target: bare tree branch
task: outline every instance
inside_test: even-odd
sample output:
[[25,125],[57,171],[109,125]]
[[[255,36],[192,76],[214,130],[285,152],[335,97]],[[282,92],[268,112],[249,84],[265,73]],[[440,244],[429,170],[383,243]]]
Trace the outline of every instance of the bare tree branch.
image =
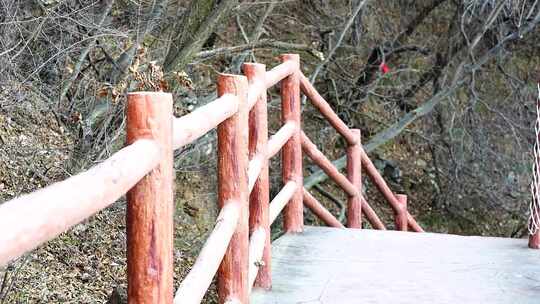
[[[73,83],[77,78],[88,55],[95,45],[98,37],[94,35],[90,40],[86,48],[84,48],[79,57],[68,80],[67,80],[62,88],[59,99],[61,102],[66,96]],[[96,30],[102,27],[114,3],[114,0],[108,0],[105,8],[99,18],[98,22],[96,26]]]
[[356,17],[358,14],[368,1],[369,0],[363,0],[358,3],[353,12],[345,24],[339,35],[337,40],[329,51],[326,55],[324,61],[319,64],[315,69],[313,73],[310,77],[310,82],[313,83],[317,79],[318,75],[322,69],[333,57],[336,51],[340,46],[348,31],[354,22]]
[[[248,38],[247,44],[253,43],[258,41],[264,29],[264,23],[277,4],[277,2],[273,1],[268,4],[262,17],[260,17],[251,34]],[[243,63],[250,52],[247,50],[235,57],[232,61],[232,71],[236,73],[240,73],[240,68]]]
[[[186,17],[188,21],[193,18],[197,20],[188,24],[180,21],[175,27],[175,32],[181,33],[180,36],[174,39],[164,61],[164,68],[165,72],[184,69],[187,64],[191,61],[204,44],[210,35],[230,12],[238,2],[237,0],[224,0],[220,1],[214,6],[214,1],[208,0],[202,1],[192,0],[192,6],[188,14],[194,13]],[[203,10],[198,8],[205,6]]]
[[200,59],[208,59],[208,58],[220,55],[228,54],[261,48],[271,48],[291,51],[292,50],[297,51],[307,52],[317,58],[321,58],[319,52],[308,45],[301,44],[297,44],[284,42],[271,40],[263,40],[259,41],[255,41],[248,44],[241,45],[230,47],[226,47],[218,48],[210,50],[198,52],[193,58]]
[[[475,61],[476,62],[462,69],[460,67],[455,74],[453,84],[445,90],[441,91],[432,97],[421,106],[406,114],[398,121],[375,136],[364,146],[366,153],[368,153],[400,134],[406,127],[416,120],[430,113],[435,107],[435,106],[455,92],[465,81],[465,79],[458,79],[466,74],[474,71],[494,57],[507,43],[521,38],[526,34],[535,29],[540,22],[540,8],[535,17],[528,22],[524,27],[517,32],[514,32],[508,35],[495,46],[486,52],[482,57]],[[329,177],[320,169],[304,179],[304,187],[308,189],[321,182]],[[344,156],[332,162],[340,170],[344,168],[346,164],[346,157]],[[462,67],[466,64],[462,63]]]

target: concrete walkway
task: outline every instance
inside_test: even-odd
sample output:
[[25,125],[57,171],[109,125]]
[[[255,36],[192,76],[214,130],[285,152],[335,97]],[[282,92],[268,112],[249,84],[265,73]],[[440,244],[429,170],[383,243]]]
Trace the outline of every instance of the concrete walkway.
[[445,303],[454,304],[475,303],[509,303],[514,304],[529,303],[540,304],[540,250],[529,250],[525,239],[515,239],[461,236],[441,234],[367,230],[347,230],[319,227],[306,227],[305,233],[295,235],[286,235],[273,242],[273,288],[271,292],[256,290],[252,293],[251,302],[257,304],[316,303],[335,304],[357,303],[362,304],[373,303],[396,304],[400,303],[431,304]]

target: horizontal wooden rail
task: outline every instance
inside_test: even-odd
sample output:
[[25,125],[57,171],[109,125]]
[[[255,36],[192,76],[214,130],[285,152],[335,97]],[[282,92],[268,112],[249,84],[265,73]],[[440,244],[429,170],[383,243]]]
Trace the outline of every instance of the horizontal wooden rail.
[[[361,149],[362,163],[363,167],[373,183],[381,193],[391,206],[396,213],[400,211],[400,204],[398,200],[394,194],[388,186],[385,181],[369,158],[365,152],[363,148]],[[425,232],[418,224],[412,216],[408,212],[407,214],[408,222],[410,227],[413,231],[420,232]]]
[[341,120],[328,103],[317,91],[310,82],[305,75],[301,74],[300,86],[303,93],[309,98],[311,102],[336,130],[339,133],[345,138],[350,145],[356,144],[358,140],[358,136],[352,132],[346,124]]
[[296,130],[296,122],[290,121],[283,126],[278,132],[271,137],[268,141],[267,155],[260,153],[256,154],[249,162],[248,174],[249,184],[248,182],[249,191],[251,192],[260,173],[266,160],[274,156],[275,156]]
[[[230,94],[226,94],[213,101],[200,107],[191,113],[174,119],[173,124],[173,147],[175,150],[188,144],[193,142],[217,126],[217,125],[233,115],[238,111],[238,99],[235,95]],[[265,89],[271,87],[295,71],[296,65],[290,61],[285,62],[266,72],[265,79],[249,85],[247,101],[249,110],[253,107],[259,97]]]
[[279,214],[295,193],[297,190],[297,184],[293,181],[288,181],[284,186],[278,194],[274,198],[270,203],[269,214],[269,221],[270,225],[273,223]]
[[217,271],[227,249],[229,243],[236,228],[240,213],[240,203],[236,202],[226,204],[220,212],[213,230],[208,238],[191,270],[179,286],[174,299],[174,304],[197,304],[201,302]]
[[[330,227],[345,228],[339,220],[302,186],[302,150],[348,194],[348,226],[361,229],[361,213],[365,216],[373,228],[385,230],[384,224],[362,196],[360,162],[374,184],[394,210],[396,225],[400,230],[424,231],[407,211],[406,196],[393,193],[361,147],[360,131],[348,127],[300,71],[300,57],[294,54],[281,55],[282,63],[268,72],[262,64],[244,64],[246,76],[220,74],[218,78],[218,98],[187,115],[171,120],[172,100],[169,93],[165,98],[151,98],[163,93],[140,92],[128,95],[127,115],[128,119],[127,140],[128,145],[100,164],[84,172],[30,194],[8,201],[0,206],[0,266],[51,239],[111,204],[128,191],[127,227],[128,243],[128,301],[135,303],[200,303],[217,272],[219,303],[247,303],[252,287],[271,288],[270,226],[283,210],[284,230],[290,234],[303,231],[303,205]],[[218,135],[218,204],[221,209],[214,228],[204,245],[193,267],[179,287],[172,301],[172,181],[172,151],[191,143],[216,127]],[[345,177],[301,130],[301,90],[329,122],[348,142],[349,166]],[[281,82],[281,128],[269,139],[265,90]],[[268,160],[282,150],[282,179],[285,185],[269,203]]]
[[262,227],[252,232],[250,239],[249,250],[249,276],[248,274],[249,289],[250,293],[256,278],[260,266],[261,266],[264,248],[266,243],[266,231]]
[[333,180],[350,196],[355,196],[359,194],[357,188],[341,173],[337,169],[331,162],[303,132],[301,132],[301,140],[303,151]]
[[265,77],[265,81],[267,89],[272,87],[288,76],[292,74],[297,71],[299,67],[297,63],[291,60],[287,60],[268,71],[267,70]]
[[304,203],[315,215],[329,226],[337,228],[345,228],[345,226],[333,215],[314,197],[303,187],[303,199]]
[[268,159],[276,155],[297,130],[297,124],[293,121],[289,121],[280,128],[274,135],[269,138],[268,143]]
[[[354,145],[358,141],[357,137],[354,133],[337,115],[328,103],[316,90],[305,75],[301,74],[300,84],[302,92],[309,98],[312,103],[329,122],[347,141],[350,145]],[[362,164],[366,169],[368,175],[379,190],[390,204],[396,213],[399,209],[397,199],[373,165],[362,148]],[[325,161],[326,157],[322,153],[318,153],[309,147],[316,147],[315,145],[311,145],[306,140],[306,153],[311,152],[314,157],[310,157],[320,166],[323,171],[337,183],[350,195],[352,195],[347,183],[343,182],[339,172],[330,162]],[[408,223],[413,231],[423,232],[423,230],[411,215],[407,212]],[[321,167],[322,163],[326,167]]]
[[175,119],[173,121],[173,149],[178,149],[196,140],[236,113],[238,109],[239,102],[237,96],[230,94],[226,94],[213,101],[200,107],[191,113]]
[[107,160],[84,172],[42,189],[4,203],[0,205],[0,266],[45,242],[51,239],[113,203],[122,196],[159,163],[160,150],[156,142],[144,139],[139,140],[117,152]]
[[267,156],[262,153],[258,153],[249,161],[248,170],[248,189],[250,193],[253,189],[265,162],[267,160]]
[[[302,144],[304,152],[330,177],[349,195],[352,196],[361,195],[356,188],[344,175],[340,173],[326,157],[306,135],[302,131]],[[386,229],[383,223],[362,196],[361,200],[362,212],[366,217],[372,226],[376,229],[384,230]]]

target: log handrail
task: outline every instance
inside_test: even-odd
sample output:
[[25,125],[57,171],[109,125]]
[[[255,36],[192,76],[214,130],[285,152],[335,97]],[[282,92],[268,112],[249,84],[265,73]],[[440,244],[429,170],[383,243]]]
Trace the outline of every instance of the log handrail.
[[[304,205],[329,226],[344,229],[344,225],[302,186],[302,153],[306,154],[330,176],[348,195],[347,228],[361,228],[361,214],[365,216],[374,229],[387,229],[362,194],[361,171],[362,167],[395,211],[395,226],[400,230],[423,231],[408,212],[406,195],[394,195],[361,146],[360,131],[347,126],[301,72],[299,55],[287,54],[280,56],[282,63],[267,72],[263,64],[243,64],[245,76],[220,74],[218,78],[218,98],[187,115],[176,118],[172,116],[172,95],[153,91],[128,94],[127,111],[127,145],[100,164],[86,171],[33,193],[0,204],[0,266],[51,239],[111,204],[127,193],[128,279],[128,299],[130,303],[200,303],[217,272],[220,303],[237,302],[246,304],[252,287],[271,288],[271,258],[270,227],[283,210],[284,231],[297,234],[303,230],[303,209]],[[194,142],[216,127],[218,136],[218,203],[221,209],[215,225],[190,272],[181,283],[173,299],[172,234],[173,194],[172,151]],[[347,175],[340,173],[301,129],[301,91],[305,94],[329,122],[347,141]],[[268,126],[266,90],[277,84],[281,84],[282,127],[272,136],[268,138]],[[270,202],[269,194],[268,161],[281,150],[283,188]]]
[[[302,91],[308,98],[311,102],[334,128],[337,132],[343,136],[348,143],[350,147],[357,144],[358,140],[354,133],[339,117],[333,110],[326,100],[320,95],[310,82],[308,78],[301,74],[301,80],[300,82]],[[359,145],[361,157],[361,163],[371,180],[390,205],[394,211],[394,217],[396,222],[401,213],[405,213],[408,220],[408,225],[414,232],[423,232],[422,228],[408,212],[401,207],[395,194],[390,189],[361,146]],[[343,180],[336,172],[337,170],[328,159],[321,159],[322,152],[311,149],[316,154],[320,162],[326,166],[321,168],[324,172],[341,186],[348,187],[344,190],[351,194],[348,190],[349,186],[337,180]],[[313,144],[307,143],[306,146],[317,147]],[[360,223],[353,223],[356,226]],[[347,220],[351,223],[351,218]]]
[[268,157],[271,158],[280,151],[283,146],[294,133],[298,127],[296,123],[292,121],[289,121],[282,126],[274,135],[269,138],[268,143]]
[[375,212],[363,197],[364,196],[360,196],[361,202],[362,214],[365,215],[368,220],[374,229],[381,230],[386,230],[386,228],[382,221],[380,219]]
[[313,86],[310,82],[308,78],[301,74],[301,82],[300,82],[302,91],[308,98],[311,102],[334,128],[335,130],[343,136],[350,145],[356,144],[358,140],[357,136],[351,130],[339,117],[328,103],[318,92]]
[[240,214],[240,204],[233,202],[222,208],[217,218],[215,226],[201,250],[191,270],[181,283],[175,295],[175,303],[200,303],[204,295],[211,284],[214,277],[224,256],[237,225]]
[[406,212],[408,221],[408,224],[413,231],[418,232],[423,232],[423,230],[418,224],[415,220],[407,211],[402,209],[398,200],[387,184],[384,179],[380,174],[363,149],[361,149],[361,153],[362,165],[365,169],[370,179],[376,187],[381,193],[393,209],[395,214],[396,219],[400,214],[402,212]]
[[330,227],[341,228],[345,228],[345,226],[333,215],[314,197],[303,187],[303,196],[305,205],[324,222]]
[[191,113],[175,119],[173,121],[173,149],[178,149],[193,142],[213,129],[219,124],[236,113],[238,110],[238,97],[231,94],[225,94],[219,98],[205,105],[200,107]]
[[356,187],[342,174],[339,171],[331,162],[303,132],[301,134],[303,151],[334,181],[350,196],[355,196],[360,195],[358,187]]
[[158,164],[159,160],[159,146],[153,140],[143,139],[135,142],[118,151],[105,161],[86,171],[37,191],[0,204],[0,266],[5,265],[10,261],[31,250],[45,242],[52,239],[68,229],[115,202]]
[[269,221],[271,225],[274,222],[285,206],[289,201],[298,189],[298,184],[294,181],[288,181],[285,185],[269,204]]

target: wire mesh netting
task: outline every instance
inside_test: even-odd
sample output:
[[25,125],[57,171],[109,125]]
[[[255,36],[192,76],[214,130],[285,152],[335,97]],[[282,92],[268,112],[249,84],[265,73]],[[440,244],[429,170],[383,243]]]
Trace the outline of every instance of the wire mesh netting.
[[528,228],[531,235],[536,233],[540,226],[540,147],[539,143],[540,131],[540,81],[537,86],[538,86],[537,109],[537,119],[535,125],[535,141],[533,153],[534,160],[531,186],[532,198],[530,204],[530,213],[529,226]]

